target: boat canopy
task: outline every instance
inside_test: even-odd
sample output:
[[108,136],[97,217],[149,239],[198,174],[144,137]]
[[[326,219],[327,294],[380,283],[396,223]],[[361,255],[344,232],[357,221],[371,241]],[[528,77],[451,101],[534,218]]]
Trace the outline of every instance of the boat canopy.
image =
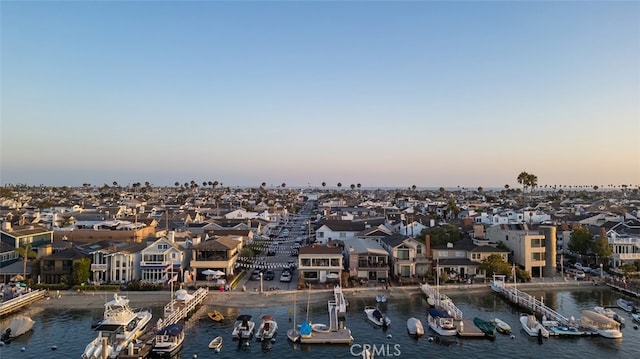
[[176,336],[180,334],[181,331],[182,333],[183,328],[182,324],[178,323],[176,323],[168,326],[158,331],[157,335],[165,335]]
[[432,317],[449,318],[450,316],[450,315],[443,311],[436,308],[430,308],[428,311],[429,315]]
[[619,325],[619,323],[613,319],[601,314],[588,310],[582,310],[582,315],[590,320],[603,324],[614,325]]
[[239,315],[236,320],[237,321],[250,321],[252,317],[251,315]]

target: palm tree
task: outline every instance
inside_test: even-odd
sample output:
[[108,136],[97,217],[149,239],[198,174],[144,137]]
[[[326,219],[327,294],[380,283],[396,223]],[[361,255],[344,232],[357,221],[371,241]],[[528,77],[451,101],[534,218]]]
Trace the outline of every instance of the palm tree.
[[339,183],[338,181],[337,186],[339,189],[342,187],[342,183],[340,182]]
[[29,258],[37,258],[37,252],[33,251],[32,249],[32,245],[31,243],[27,243],[22,245],[15,249],[16,253],[21,257],[23,258],[23,276],[26,280],[26,269],[27,263]]
[[283,182],[281,185],[282,188],[284,189],[286,187],[286,183]]
[[439,190],[439,191],[442,197],[443,195],[444,197],[445,192],[445,188],[444,187],[440,187]]
[[351,184],[350,186],[351,190],[354,190],[355,188],[355,184]]
[[526,190],[528,183],[529,174],[527,172],[523,171],[517,177],[517,182],[522,185],[523,189],[523,195]]
[[361,189],[361,185],[362,187],[361,183],[357,183],[357,185],[356,185],[358,189]]
[[322,182],[321,184],[323,188],[326,187],[326,182]]

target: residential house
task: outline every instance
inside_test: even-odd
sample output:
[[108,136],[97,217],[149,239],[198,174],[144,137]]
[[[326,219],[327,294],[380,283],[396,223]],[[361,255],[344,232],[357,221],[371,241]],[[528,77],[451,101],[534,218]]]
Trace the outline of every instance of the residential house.
[[346,266],[350,277],[366,280],[384,282],[388,281],[390,269],[389,260],[389,252],[379,243],[373,240],[358,238],[350,238],[343,240],[346,259]]
[[58,284],[65,283],[69,284],[73,283],[73,275],[74,265],[84,259],[89,259],[88,256],[77,248],[68,248],[68,249],[61,251],[42,257],[40,261],[40,279],[43,283],[52,284]]
[[344,240],[353,238],[357,238],[359,232],[363,231],[365,228],[365,223],[339,220],[327,220],[323,223],[319,224],[319,226],[315,231],[315,241],[319,244],[325,244],[330,240]]
[[223,236],[208,240],[193,245],[192,249],[192,258],[190,262],[190,267],[196,271],[196,279],[206,279],[202,272],[207,269],[223,271],[227,275],[233,275],[234,271],[240,252],[243,247],[243,242],[242,237],[236,236]]
[[608,242],[612,248],[613,252],[612,258],[614,267],[618,267],[624,263],[631,263],[637,260],[640,260],[640,221],[633,219],[619,223],[611,228],[607,233]]
[[180,273],[186,267],[185,258],[185,248],[175,241],[175,233],[171,230],[166,237],[160,238],[147,245],[141,252],[140,273],[140,280],[155,283],[165,283],[169,278],[167,272]]
[[398,234],[397,233],[390,236],[383,238],[381,243],[383,248],[390,254],[391,262],[391,274],[396,278],[408,278],[423,277],[429,273],[431,265],[430,254],[430,248],[424,244],[409,236]]
[[343,252],[342,248],[335,246],[324,246],[316,244],[299,248],[298,260],[299,278],[307,282],[318,283],[324,283],[328,280],[339,280],[344,267]]
[[[522,268],[530,273],[532,277],[543,277],[543,268],[547,265],[546,256],[545,235],[538,232],[525,223],[518,224],[500,224],[488,227],[486,231],[486,237],[490,242],[497,243],[501,242],[512,252],[512,260]],[[549,258],[550,259],[555,267],[556,258]],[[555,237],[553,244],[555,247]]]
[[494,254],[500,255],[505,262],[507,262],[509,251],[504,249],[500,249],[489,245],[476,245],[472,239],[464,239],[454,243],[448,243],[444,246],[435,246],[431,248],[434,264],[439,275],[446,272],[451,280],[459,280],[477,278],[486,278],[486,273],[480,269],[480,265],[484,259]]

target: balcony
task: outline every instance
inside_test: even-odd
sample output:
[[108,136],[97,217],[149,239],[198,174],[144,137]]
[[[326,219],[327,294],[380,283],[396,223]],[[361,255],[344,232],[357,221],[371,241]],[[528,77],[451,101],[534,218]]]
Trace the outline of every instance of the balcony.
[[107,264],[91,264],[91,268],[89,269],[93,272],[100,271],[106,271],[107,269]]

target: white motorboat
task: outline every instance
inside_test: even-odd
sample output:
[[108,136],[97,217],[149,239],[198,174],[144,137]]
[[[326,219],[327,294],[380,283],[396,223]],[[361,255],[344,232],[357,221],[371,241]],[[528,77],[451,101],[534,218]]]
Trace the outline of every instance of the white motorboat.
[[457,335],[457,329],[453,318],[445,312],[441,310],[434,308],[429,308],[427,315],[428,325],[433,331],[442,336],[453,336]]
[[166,326],[157,332],[155,338],[152,348],[152,353],[157,357],[172,357],[182,348],[185,335],[183,325],[178,323]]
[[269,315],[265,315],[260,319],[262,320],[257,333],[256,338],[261,341],[265,339],[270,340],[275,336],[277,332],[278,326],[277,322],[273,318],[273,317]]
[[508,334],[511,333],[511,328],[509,324],[503,321],[498,318],[495,318],[490,321],[496,326],[497,331],[504,334]]
[[251,321],[252,316],[248,315],[241,315],[237,317],[237,318],[233,328],[232,335],[234,339],[246,339],[251,338],[254,334],[255,326],[255,322]]
[[634,313],[632,313],[631,316],[632,316],[632,320],[636,322],[640,323],[640,314]]
[[0,337],[0,341],[6,344],[10,342],[14,339],[24,334],[33,328],[35,323],[30,317],[23,315],[19,315],[21,316],[14,317],[6,328],[2,333]]
[[597,306],[593,308],[595,312],[606,316],[607,317],[615,320],[621,324],[625,324],[625,319],[617,314],[616,312],[609,308],[602,307],[598,306]]
[[409,334],[409,335],[417,337],[424,335],[424,329],[422,323],[419,319],[412,317],[407,320],[407,330]]
[[[86,359],[96,359],[105,357],[110,358],[115,358],[132,342],[142,335],[145,331],[152,318],[152,314],[150,310],[146,309],[135,311],[130,308],[128,299],[115,293],[114,299],[104,304],[105,308],[102,321],[93,329],[99,333],[96,338],[86,346],[81,358]],[[106,344],[102,341],[106,339]]]
[[378,326],[386,327],[390,325],[391,321],[388,317],[381,312],[377,307],[366,306],[364,310],[365,314],[366,314],[369,321]]
[[619,307],[627,312],[632,313],[636,310],[636,309],[633,302],[631,301],[626,300],[622,298],[619,298],[616,302],[616,303],[618,306]]
[[603,315],[590,310],[583,310],[582,313],[583,316],[582,319],[583,326],[590,328],[594,330],[601,336],[605,338],[613,339],[617,339],[622,338],[623,335],[620,329],[620,323],[614,320]]
[[520,321],[525,332],[529,335],[535,337],[540,336],[548,338],[550,334],[548,330],[540,323],[534,315],[529,315],[525,314],[520,316]]
[[554,333],[554,335],[561,336],[581,336],[585,335],[585,332],[574,326],[557,325],[549,328],[550,331]]
[[387,297],[384,295],[377,295],[376,298],[376,302],[379,303],[386,303],[387,301]]

